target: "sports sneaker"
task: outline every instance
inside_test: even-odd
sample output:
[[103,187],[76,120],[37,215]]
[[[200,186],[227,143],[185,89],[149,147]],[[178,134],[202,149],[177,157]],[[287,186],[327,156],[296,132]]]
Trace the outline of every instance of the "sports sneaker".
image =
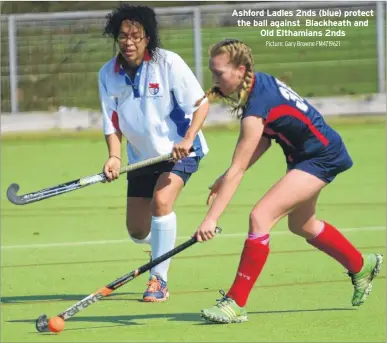
[[167,286],[167,282],[166,282],[158,275],[151,275],[149,280],[147,284],[148,288],[146,290],[143,295],[143,301],[146,302],[161,302],[165,301],[169,298],[169,294]]
[[218,304],[210,308],[201,310],[201,317],[210,322],[214,323],[223,324],[236,323],[240,323],[248,321],[247,313],[244,307],[239,307],[233,299],[226,296],[224,291],[220,289],[220,293],[222,296],[221,300],[217,298]]
[[359,306],[364,303],[370,293],[372,289],[373,280],[380,271],[380,268],[383,261],[383,255],[379,254],[364,254],[363,257],[363,266],[360,272],[356,273],[352,273],[348,272],[348,275],[351,277],[352,283],[354,286],[354,293],[352,299],[352,306]]

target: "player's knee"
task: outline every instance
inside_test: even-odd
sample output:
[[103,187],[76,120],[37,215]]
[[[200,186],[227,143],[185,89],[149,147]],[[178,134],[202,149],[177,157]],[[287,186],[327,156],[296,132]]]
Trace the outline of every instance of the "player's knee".
[[155,216],[161,216],[169,214],[173,209],[173,205],[170,200],[161,194],[155,193],[155,194],[152,200],[152,215]]
[[270,218],[260,209],[258,208],[254,208],[251,212],[249,218],[250,233],[251,232],[260,233],[264,234],[269,232],[271,228],[270,222]]

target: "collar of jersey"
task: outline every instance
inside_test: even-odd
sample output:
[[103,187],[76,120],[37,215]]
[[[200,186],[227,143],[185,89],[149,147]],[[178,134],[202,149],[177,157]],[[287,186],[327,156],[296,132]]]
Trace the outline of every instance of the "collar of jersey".
[[135,76],[133,84],[132,82],[128,75],[127,75],[119,62],[119,53],[116,57],[114,65],[114,71],[125,77],[125,81],[127,85],[130,85],[138,88],[139,86],[140,77],[142,68],[144,64],[144,62],[147,62],[151,60],[151,59],[147,49],[145,53],[143,61],[142,61],[137,70]]
[[254,85],[256,81],[256,76],[254,72],[252,82],[249,88],[248,93],[250,95],[253,89]]

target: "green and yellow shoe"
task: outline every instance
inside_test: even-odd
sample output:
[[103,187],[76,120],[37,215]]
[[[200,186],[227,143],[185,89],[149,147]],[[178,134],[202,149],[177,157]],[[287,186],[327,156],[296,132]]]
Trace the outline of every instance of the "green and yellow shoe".
[[380,268],[383,261],[383,255],[379,254],[363,254],[363,267],[360,272],[356,273],[352,273],[348,272],[348,275],[351,277],[352,283],[354,286],[354,293],[352,299],[352,306],[359,306],[364,303],[370,293],[372,289],[373,280],[380,271]]
[[223,298],[217,300],[218,304],[210,308],[201,310],[201,317],[208,321],[212,323],[224,324],[235,323],[240,323],[248,321],[247,313],[244,307],[239,307],[234,300],[230,298],[225,295],[224,291],[221,290],[219,291]]

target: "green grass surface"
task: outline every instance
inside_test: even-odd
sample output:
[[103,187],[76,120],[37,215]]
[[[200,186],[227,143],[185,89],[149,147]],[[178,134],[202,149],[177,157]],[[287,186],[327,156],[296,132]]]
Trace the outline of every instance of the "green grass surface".
[[[251,47],[254,55],[256,70],[264,71],[284,80],[302,96],[321,96],[372,93],[377,91],[376,21],[371,18],[367,27],[348,27],[344,29],[346,34],[342,37],[262,37],[258,32],[263,28],[234,26],[224,27],[202,27],[202,67],[205,90],[211,86],[211,77],[208,67],[208,47],[225,38],[239,38]],[[112,43],[102,36],[103,22],[95,20],[83,20],[83,28],[79,24],[71,26],[66,22],[58,21],[55,29],[44,22],[39,26],[25,26],[18,23],[18,64],[20,95],[20,109],[24,111],[56,109],[60,106],[100,109],[97,82],[97,74],[102,65],[112,58]],[[181,55],[192,69],[195,70],[193,35],[192,28],[188,26],[178,27],[168,27],[161,25],[161,41],[164,48],[174,51]],[[1,57],[4,62],[2,68],[2,110],[6,112],[10,108],[7,34],[4,26],[1,41]],[[340,47],[274,47],[266,46],[266,40],[273,40],[277,42],[294,41],[314,41],[319,40],[340,41]],[[317,28],[307,28],[313,31]],[[304,26],[296,29],[303,30]]]
[[[375,282],[371,297],[359,309],[351,307],[352,286],[342,267],[333,260],[287,232],[285,219],[274,228],[271,241],[271,256],[249,299],[249,323],[221,326],[204,324],[199,316],[200,309],[214,304],[219,289],[228,289],[234,277],[248,224],[248,214],[254,204],[285,171],[284,157],[276,145],[248,172],[231,204],[219,222],[225,233],[209,243],[193,246],[173,259],[169,276],[171,299],[164,304],[146,304],[139,301],[145,288],[146,277],[142,276],[126,285],[106,299],[86,309],[67,322],[65,331],[59,335],[35,333],[34,321],[42,313],[54,316],[97,289],[146,262],[149,257],[142,251],[146,248],[135,244],[128,238],[125,228],[125,176],[112,184],[100,184],[59,197],[22,207],[13,206],[3,197],[10,182],[20,182],[22,193],[28,192],[94,173],[100,170],[106,156],[105,144],[101,135],[83,134],[52,137],[19,136],[17,140],[9,138],[2,141],[1,206],[1,342],[288,342],[381,342],[386,340],[385,321],[385,267]],[[364,252],[384,252],[386,239],[385,225],[386,179],[385,122],[358,123],[335,122],[334,126],[343,137],[355,163],[353,168],[337,178],[321,195],[318,206],[318,216],[343,229],[343,233]],[[178,218],[178,242],[185,240],[202,220],[206,210],[207,187],[228,165],[237,136],[237,129],[206,129],[206,135],[211,151],[202,162],[200,170],[188,183],[175,208]]]

